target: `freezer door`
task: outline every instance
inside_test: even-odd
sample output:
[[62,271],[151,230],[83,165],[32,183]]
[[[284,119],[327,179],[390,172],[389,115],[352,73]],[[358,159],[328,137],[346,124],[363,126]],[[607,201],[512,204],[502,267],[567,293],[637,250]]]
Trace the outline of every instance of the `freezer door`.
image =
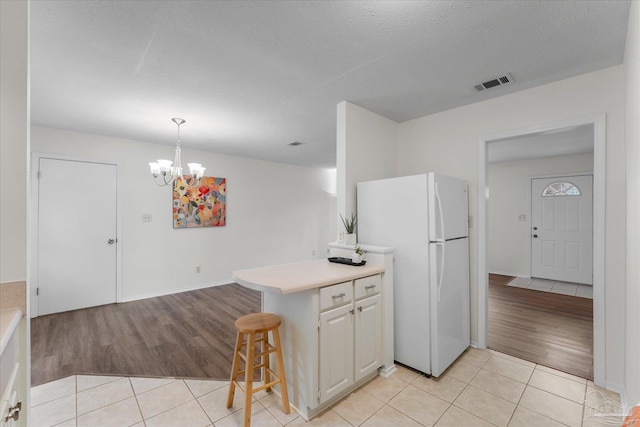
[[428,194],[429,216],[429,240],[433,242],[448,240],[468,236],[468,202],[467,181],[433,173],[429,173],[428,177],[429,195]]
[[364,182],[357,183],[358,242],[364,244],[397,247],[422,244],[426,244],[428,211],[427,204],[427,174]]
[[463,238],[440,243],[429,243],[430,284],[431,374],[437,377],[443,373],[470,344],[469,256],[468,238]]

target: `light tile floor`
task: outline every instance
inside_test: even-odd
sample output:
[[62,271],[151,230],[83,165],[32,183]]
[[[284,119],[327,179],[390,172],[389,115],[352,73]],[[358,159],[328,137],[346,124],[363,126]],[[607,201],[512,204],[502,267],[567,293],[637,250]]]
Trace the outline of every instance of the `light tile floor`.
[[507,284],[509,286],[524,288],[535,290],[579,297],[593,299],[593,287],[588,285],[543,279],[533,278],[517,277]]
[[[582,426],[586,427],[620,425],[621,417],[603,422],[602,409],[614,414],[621,414],[619,395],[597,387],[590,381],[490,350],[468,349],[446,373],[437,380],[424,377],[402,366],[389,378],[378,377],[347,397],[311,422],[306,422],[293,411],[288,416],[282,412],[279,398],[276,394],[258,393],[252,405],[252,423],[253,427],[302,425],[339,427],[362,426],[400,427],[407,426]],[[237,392],[232,409],[226,409],[227,381],[189,380],[77,375],[31,388],[30,427],[109,426],[148,426],[225,427],[242,425],[243,403],[241,392]]]

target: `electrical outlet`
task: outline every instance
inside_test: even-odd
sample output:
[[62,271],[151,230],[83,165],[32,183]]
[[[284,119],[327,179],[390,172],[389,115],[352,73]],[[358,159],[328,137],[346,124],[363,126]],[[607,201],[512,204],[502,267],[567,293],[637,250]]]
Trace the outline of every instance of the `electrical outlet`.
[[200,273],[201,271],[201,270],[200,266],[196,266],[195,269],[195,273]]
[[526,215],[524,214],[520,214],[518,218],[519,218],[519,221],[526,221],[527,219]]
[[145,222],[152,222],[152,215],[150,214],[143,214],[142,217],[142,221]]

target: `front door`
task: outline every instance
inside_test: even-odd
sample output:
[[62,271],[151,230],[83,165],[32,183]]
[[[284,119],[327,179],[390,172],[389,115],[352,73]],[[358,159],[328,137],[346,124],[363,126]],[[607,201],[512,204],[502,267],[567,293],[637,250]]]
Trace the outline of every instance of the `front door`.
[[582,175],[547,178],[531,178],[531,276],[541,278],[592,285],[593,239],[593,204],[592,175]]
[[40,157],[38,167],[37,277],[38,315],[42,315],[116,302],[116,268],[117,246],[116,242],[117,208],[116,200],[117,166],[112,164],[86,162]]

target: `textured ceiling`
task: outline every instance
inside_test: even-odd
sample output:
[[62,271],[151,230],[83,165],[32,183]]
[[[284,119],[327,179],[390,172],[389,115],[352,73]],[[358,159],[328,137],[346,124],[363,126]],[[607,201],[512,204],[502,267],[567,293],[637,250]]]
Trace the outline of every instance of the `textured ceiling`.
[[[399,122],[622,63],[629,5],[629,1],[304,1],[73,1],[31,1],[31,118],[33,124],[171,145],[175,140],[175,126],[169,118],[182,117],[188,122],[181,128],[184,149],[193,148],[295,164],[328,167],[335,166],[336,105],[344,99]],[[516,82],[479,93],[473,90],[475,84],[510,72]],[[286,145],[294,141],[305,143],[294,148]]]

